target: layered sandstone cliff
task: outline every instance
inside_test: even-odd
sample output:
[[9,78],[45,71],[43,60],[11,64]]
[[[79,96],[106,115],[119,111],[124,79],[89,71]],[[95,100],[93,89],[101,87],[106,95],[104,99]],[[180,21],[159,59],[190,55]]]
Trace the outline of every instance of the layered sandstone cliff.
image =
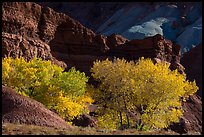
[[[83,71],[90,76],[90,70],[95,60],[100,60],[108,58],[112,59],[115,57],[123,57],[128,60],[136,60],[142,56],[151,58],[155,61],[159,61],[161,60],[169,62],[171,70],[177,69],[183,74],[184,68],[180,63],[181,53],[180,46],[173,43],[160,35],[157,35],[139,40],[136,38],[133,40],[129,40],[117,34],[113,34],[109,36],[99,35],[96,34],[91,30],[85,27],[65,14],[55,12],[55,11],[47,7],[42,7],[36,3],[26,2],[4,2],[2,5],[2,57],[8,56],[17,57],[22,56],[29,60],[35,56],[40,57],[46,60],[50,60],[54,63],[63,67],[67,70],[71,67],[76,67],[78,70]],[[188,108],[188,112],[194,114],[196,110],[186,107]],[[192,124],[198,127],[202,124],[198,122]],[[193,119],[194,115],[190,115],[190,119]],[[202,109],[199,114],[199,117],[202,113]]]
[[[158,35],[140,40],[129,40],[119,35],[113,34],[109,36],[97,35],[91,30],[85,27],[78,22],[72,19],[68,16],[64,14],[56,12],[50,8],[46,7],[42,7],[38,4],[27,2],[17,3],[19,2],[8,2],[3,4],[2,25],[2,46],[3,52],[2,56],[12,56],[16,57],[20,56],[24,56],[29,59],[35,56],[40,57],[47,60],[51,60],[56,63],[64,67],[68,66],[68,68],[75,66],[76,68],[89,74],[89,71],[92,66],[93,62],[97,59],[113,58],[114,56],[119,57],[123,57],[129,60],[136,59],[142,56],[160,59],[171,63],[171,68],[174,69],[178,68],[182,71],[182,67],[180,64],[180,47],[165,39],[160,35]],[[62,61],[64,62],[57,62]]]

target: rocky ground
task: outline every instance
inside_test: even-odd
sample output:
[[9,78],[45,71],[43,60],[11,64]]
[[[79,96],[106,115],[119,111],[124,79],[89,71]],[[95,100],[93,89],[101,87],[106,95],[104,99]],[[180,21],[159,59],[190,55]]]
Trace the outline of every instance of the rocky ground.
[[67,130],[67,129],[54,128],[48,127],[39,126],[31,125],[20,124],[4,123],[2,126],[2,135],[200,135],[200,133],[198,132],[189,132],[184,134],[180,134],[172,131],[171,130],[167,131],[163,130],[153,131],[138,131],[134,129],[118,130],[114,130],[100,129],[88,127],[78,127],[76,126],[71,129]]
[[10,123],[28,124],[32,125],[45,126],[59,128],[63,128],[70,129],[71,127],[61,118],[55,113],[49,110],[42,104],[28,97],[21,95],[14,90],[10,88],[3,86],[2,87],[2,122],[5,123],[9,122]]

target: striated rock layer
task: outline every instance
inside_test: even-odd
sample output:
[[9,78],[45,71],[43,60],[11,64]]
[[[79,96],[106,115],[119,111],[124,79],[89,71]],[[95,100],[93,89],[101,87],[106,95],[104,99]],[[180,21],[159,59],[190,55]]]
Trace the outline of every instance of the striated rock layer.
[[[86,74],[90,74],[89,71],[96,59],[101,59],[117,57],[123,57],[129,60],[136,59],[142,56],[154,58],[158,58],[162,60],[170,62],[172,69],[181,68],[180,61],[180,47],[174,44],[170,41],[164,39],[160,34],[153,37],[146,38],[142,40],[129,40],[119,35],[113,34],[107,37],[102,35],[96,35],[92,30],[88,29],[76,21],[64,14],[56,12],[50,8],[46,7],[42,7],[38,4],[27,2],[17,3],[19,2],[9,2],[3,3],[2,26],[3,33],[2,34],[2,40],[3,52],[2,56],[8,56],[8,55],[16,57],[20,56],[24,56],[29,59],[35,56],[45,59],[53,60],[62,66],[69,68],[73,66],[82,71],[86,72]],[[61,62],[57,62],[56,59],[65,62],[66,65]]]
[[2,86],[2,122],[6,122],[22,124],[28,124],[41,126],[45,126],[59,128],[63,128],[70,129],[71,127],[61,118],[55,113],[49,110],[42,104],[28,97],[21,95],[14,90],[8,87],[4,86]]
[[18,57],[22,56],[26,59],[24,60],[29,60],[35,57],[40,57],[45,60],[51,60],[52,62],[53,63],[62,67],[65,68],[67,67],[65,63],[61,61],[59,61],[55,58],[53,57],[51,53],[50,46],[44,42],[40,40],[36,39],[29,38],[25,38],[21,36],[14,34],[2,32],[2,56],[7,56]]
[[[148,37],[141,40],[133,39],[135,40],[129,40],[119,35],[113,34],[109,36],[97,35],[91,30],[85,27],[65,14],[55,12],[55,11],[47,7],[42,7],[36,3],[26,2],[4,2],[2,5],[2,57],[8,56],[17,57],[22,56],[29,60],[35,56],[40,57],[46,60],[50,60],[55,63],[67,69],[71,67],[76,67],[78,70],[83,71],[90,76],[90,69],[93,65],[93,61],[105,59],[107,58],[112,59],[115,57],[123,57],[128,60],[136,60],[142,56],[152,58],[155,62],[160,61],[166,61],[170,63],[170,67],[172,70],[177,69],[183,74],[184,68],[180,63],[181,53],[180,46],[173,43],[160,35],[156,35],[152,37]],[[193,115],[196,113],[190,108],[189,111]]]

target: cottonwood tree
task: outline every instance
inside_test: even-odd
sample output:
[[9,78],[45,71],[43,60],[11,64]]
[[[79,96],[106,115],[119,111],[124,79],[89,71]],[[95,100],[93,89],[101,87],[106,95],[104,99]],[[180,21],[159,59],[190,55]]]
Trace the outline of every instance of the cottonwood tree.
[[98,106],[98,121],[99,126],[107,128],[120,128],[125,126],[130,127],[137,125],[141,129],[164,128],[171,124],[171,122],[178,122],[180,116],[182,116],[183,112],[181,104],[183,100],[184,101],[191,95],[195,93],[198,89],[195,82],[196,81],[190,82],[185,79],[185,74],[180,74],[177,70],[171,71],[168,63],[162,62],[155,64],[149,59],[140,58],[136,63],[132,61],[128,62],[124,59],[117,58],[112,61],[107,59],[103,61],[95,61],[93,66],[91,69],[92,75],[94,79],[100,82],[98,88],[93,90],[91,94],[95,101]]
[[51,63],[50,61],[46,61],[39,58],[34,58],[27,62],[23,57],[17,58],[6,57],[2,59],[2,84],[10,87],[15,89],[19,93],[32,98],[42,103],[49,109],[59,114],[63,118],[67,120],[71,125],[71,120],[83,113],[88,113],[88,108],[86,108],[87,104],[90,104],[94,101],[90,97],[86,92],[86,86],[88,78],[85,73],[77,71],[75,68],[71,68],[68,72],[63,72],[64,70],[60,67]]

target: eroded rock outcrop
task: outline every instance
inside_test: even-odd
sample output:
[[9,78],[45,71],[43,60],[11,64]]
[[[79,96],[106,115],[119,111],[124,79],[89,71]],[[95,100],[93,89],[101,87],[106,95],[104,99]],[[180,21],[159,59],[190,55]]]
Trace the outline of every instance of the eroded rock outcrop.
[[76,126],[89,127],[87,126],[92,127],[97,127],[97,120],[96,120],[92,117],[86,114],[82,114],[79,118],[76,118],[72,120],[73,124]]
[[41,126],[45,126],[59,128],[63,128],[70,129],[71,127],[61,118],[55,113],[49,110],[42,104],[28,97],[21,95],[14,90],[8,87],[2,85],[2,122],[16,123],[21,124],[28,124]]
[[137,39],[129,41],[116,47],[116,45],[114,48],[110,49],[111,55],[128,58],[126,59],[131,60],[137,60],[139,57],[152,58],[152,59],[157,58],[163,61],[169,62],[170,64],[170,68],[173,70],[178,69],[182,74],[184,70],[184,69],[180,63],[181,54],[180,50],[180,46],[171,42],[171,41],[166,39],[162,36],[158,34],[152,37],[147,37],[141,40]]
[[50,46],[44,42],[38,39],[26,38],[23,37],[15,34],[13,34],[2,32],[2,52],[4,57],[8,56],[15,57],[13,58],[22,56],[26,59],[24,60],[29,60],[35,57],[40,57],[44,60],[51,60],[51,62],[60,66],[64,68],[68,67],[67,66],[63,61],[59,61],[53,57],[51,53]]
[[[3,36],[2,42],[3,49],[2,56],[6,56],[10,55],[16,57],[21,55],[29,59],[35,56],[51,60],[62,66],[69,68],[73,66],[89,75],[91,75],[89,71],[96,59],[103,59],[117,57],[123,57],[129,60],[135,60],[142,56],[146,57],[157,58],[171,63],[171,68],[174,69],[178,68],[183,72],[180,62],[180,47],[165,39],[160,35],[146,38],[142,40],[129,40],[119,35],[113,34],[107,37],[102,35],[97,35],[91,30],[85,27],[78,22],[72,19],[68,16],[64,14],[56,12],[50,8],[41,6],[35,3],[27,2],[17,3],[19,2],[4,2],[3,5],[2,24]],[[62,61],[62,62],[57,62],[57,60]],[[66,65],[62,63],[65,61]]]
[[185,71],[187,78],[187,79],[191,81],[196,80],[196,83],[199,88],[195,95],[190,96],[190,98],[186,101],[188,102],[183,103],[184,115],[180,120],[180,123],[174,124],[171,126],[169,127],[176,132],[185,133],[189,131],[193,131],[202,132],[202,44],[201,44],[192,49],[188,52],[185,53],[181,59],[181,64],[185,67]]
[[58,12],[62,12],[68,15],[74,19],[79,21],[85,26],[95,31],[99,28],[99,26],[112,16],[112,14],[118,10],[122,7],[128,3],[124,2],[97,2],[99,1],[91,2],[72,2],[68,1],[66,2],[37,2],[38,4],[52,8]]
[[180,122],[179,123],[175,123],[169,126],[169,130],[170,129],[174,131],[182,134],[186,133],[190,131],[195,131],[201,133],[202,133],[202,104],[201,97],[195,94],[195,95],[190,96],[188,100],[186,102],[182,104],[184,112],[184,115],[180,118]]
[[[23,56],[28,59],[30,59],[36,56],[53,62],[67,68],[74,67],[90,76],[90,70],[95,60],[102,60],[107,58],[112,59],[116,57],[124,58],[128,60],[136,60],[142,56],[150,58],[157,62],[162,61],[166,61],[170,63],[170,67],[172,70],[177,69],[183,74],[184,68],[180,63],[181,53],[180,46],[173,43],[160,35],[156,35],[152,37],[148,37],[141,40],[135,39],[131,41],[119,35],[113,34],[109,36],[97,35],[91,30],[85,27],[65,14],[55,12],[52,8],[42,7],[36,3],[26,2],[4,2],[2,6],[2,58],[9,55],[14,57]],[[187,108],[192,114],[192,117],[196,112],[188,107]],[[202,111],[197,114],[202,114]],[[193,124],[199,124],[197,123],[192,123]]]

